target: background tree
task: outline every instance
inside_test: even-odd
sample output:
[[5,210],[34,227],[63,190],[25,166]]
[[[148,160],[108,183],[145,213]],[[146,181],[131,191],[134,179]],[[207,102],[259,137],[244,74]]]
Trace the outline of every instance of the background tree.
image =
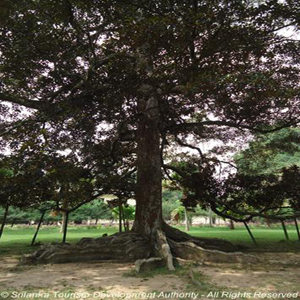
[[121,211],[120,213],[120,208],[119,206],[112,209],[112,214],[114,218],[115,219],[119,219],[120,215],[121,215],[122,222],[124,227],[125,231],[129,231],[130,230],[130,226],[129,222],[130,220],[134,220],[135,211],[135,207],[125,204],[126,205],[122,205]]
[[21,165],[19,159],[13,156],[9,157],[5,157],[1,162],[1,165],[4,166],[1,173],[1,204],[5,206],[5,211],[2,226],[2,232],[8,215],[8,211],[10,206],[24,210],[42,205],[52,196],[51,187],[47,183],[44,175],[40,168],[36,168],[35,162],[31,162],[30,165],[26,162]]
[[95,221],[95,225],[97,225],[99,220],[101,219],[105,219],[106,220],[111,218],[110,210],[107,204],[102,200],[95,200],[91,202],[83,205],[71,214],[70,219],[70,221],[72,221],[76,224],[80,224],[84,221],[93,220]]
[[11,174],[9,170],[10,169],[2,168],[0,170],[0,180],[1,184],[0,189],[1,189],[0,193],[1,205],[4,209],[3,214],[3,216],[0,229],[0,238],[2,236],[6,221],[10,204],[10,191],[7,186],[7,183],[8,179],[11,175]]
[[273,133],[262,135],[257,135],[249,144],[247,148],[240,152],[235,157],[235,162],[240,173],[247,174],[278,174],[284,168],[288,168],[294,165],[299,167],[300,161],[300,146],[299,142],[300,132],[299,128],[287,128]]
[[[286,210],[287,215],[292,215],[292,211],[297,215],[298,210],[296,202],[300,201],[295,199],[291,202],[290,196],[286,195],[298,189],[298,184],[293,180],[287,181],[286,178],[293,174],[296,179],[297,177],[299,162],[299,128],[288,128],[266,135],[257,135],[253,141],[249,143],[248,147],[235,156],[235,160],[238,172],[247,175],[252,175],[272,174],[282,178],[282,188],[281,193],[285,195],[285,205],[291,205],[291,208]],[[287,240],[288,236],[284,223],[284,213],[281,217],[281,221]],[[298,235],[300,237],[297,218],[293,218],[295,223]]]
[[164,220],[169,221],[173,220],[172,219],[172,212],[176,209],[181,205],[180,199],[182,198],[182,194],[180,190],[176,190],[170,189],[165,184],[163,189],[162,196],[162,211]]

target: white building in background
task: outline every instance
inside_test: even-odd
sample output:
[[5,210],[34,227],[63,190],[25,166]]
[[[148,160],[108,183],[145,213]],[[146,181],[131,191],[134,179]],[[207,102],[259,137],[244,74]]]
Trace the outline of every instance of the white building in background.
[[[209,217],[199,216],[200,217],[196,216],[192,218],[192,225],[209,225]],[[215,220],[214,226],[215,225],[228,225],[229,223],[229,221],[225,220],[222,219],[217,217]]]

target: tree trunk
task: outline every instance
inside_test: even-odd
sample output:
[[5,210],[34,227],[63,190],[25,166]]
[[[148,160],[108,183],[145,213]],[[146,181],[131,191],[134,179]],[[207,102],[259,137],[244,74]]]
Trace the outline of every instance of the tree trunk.
[[169,270],[175,270],[173,263],[173,258],[169,244],[166,235],[162,229],[163,225],[162,208],[162,177],[161,170],[162,164],[161,160],[160,145],[159,114],[158,101],[155,97],[151,97],[147,102],[139,102],[138,107],[140,114],[138,124],[136,140],[137,140],[137,169],[136,206],[135,220],[133,227],[133,231],[148,240],[151,256],[161,257]]
[[64,231],[66,220],[66,213],[64,212],[62,212],[62,223],[60,229],[60,233],[63,233]]
[[40,218],[36,231],[31,243],[31,245],[32,247],[35,243],[36,238],[39,232],[39,230],[43,221],[45,213],[47,212],[45,211],[43,211]]
[[243,222],[252,240],[255,246],[257,246],[257,243],[248,225],[246,222]]
[[185,208],[184,212],[185,210],[185,230],[188,231],[190,230],[189,222],[187,209]]
[[285,236],[286,240],[289,240],[288,232],[287,231],[284,221],[281,221],[282,226]]
[[153,96],[147,102],[139,103],[139,110],[141,114],[138,125],[137,134],[137,177],[136,200],[136,212],[133,230],[143,236],[151,239],[157,230],[161,229],[162,225],[162,182],[161,167],[160,144],[159,118],[158,101]]
[[123,223],[124,231],[127,232],[128,230],[127,225],[126,227],[126,222],[125,215],[126,214],[122,213]]
[[235,229],[234,224],[234,223],[230,218],[229,223],[230,221],[229,227],[232,231],[233,230]]
[[13,228],[16,222],[16,219],[13,219],[11,226],[11,228]]
[[7,217],[9,208],[9,206],[7,203],[5,210],[1,226],[0,233],[0,240],[1,238],[1,237],[3,233],[6,222]]
[[67,230],[68,226],[68,222],[69,212],[64,212],[65,217],[64,220],[63,234],[63,238],[62,243],[66,243]]

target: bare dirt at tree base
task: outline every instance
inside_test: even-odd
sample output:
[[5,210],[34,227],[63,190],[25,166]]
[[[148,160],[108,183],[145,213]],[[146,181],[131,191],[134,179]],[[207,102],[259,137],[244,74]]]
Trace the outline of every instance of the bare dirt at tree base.
[[[157,298],[180,299],[184,292],[187,300],[192,298],[191,292],[199,293],[198,299],[213,299],[211,292],[223,299],[233,299],[234,294],[225,297],[221,297],[222,291],[228,291],[233,293],[246,292],[254,294],[255,292],[272,293],[297,293],[300,300],[300,254],[290,253],[262,253],[258,254],[262,263],[245,265],[237,264],[211,264],[207,262],[199,266],[193,267],[194,273],[197,279],[204,287],[198,287],[192,284],[187,272],[181,272],[173,274],[161,274],[145,278],[128,276],[134,268],[134,264],[124,263],[98,262],[92,263],[76,263],[28,266],[18,266],[18,259],[14,257],[4,257],[0,263],[0,293],[8,290],[10,294],[14,291],[31,293],[44,292],[51,293],[60,292],[59,296],[49,299],[68,299],[70,293],[77,293],[77,299],[93,299],[113,298],[117,299],[132,298],[145,299],[155,296]],[[25,296],[17,299],[24,299],[29,297]],[[90,293],[90,298],[85,293]],[[285,299],[283,296],[278,299]],[[237,299],[246,299],[242,297]]]
[[132,294],[162,292],[183,292],[186,288],[186,283],[174,274],[160,275],[150,278],[141,278],[126,276],[126,274],[134,270],[134,264],[106,262],[104,263],[75,263],[31,266],[20,267],[16,267],[17,260],[13,259],[7,259],[1,262],[0,269],[0,291],[5,290],[14,291],[23,291],[27,290],[34,291],[66,291],[75,292],[79,294],[89,293],[96,294],[98,299],[100,293],[111,295]]

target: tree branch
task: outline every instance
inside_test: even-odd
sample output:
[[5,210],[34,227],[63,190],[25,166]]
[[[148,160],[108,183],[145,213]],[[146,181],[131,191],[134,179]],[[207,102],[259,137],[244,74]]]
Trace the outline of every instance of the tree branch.
[[200,127],[209,126],[223,126],[240,129],[246,129],[254,132],[261,133],[269,133],[277,131],[281,129],[295,125],[297,125],[300,121],[297,121],[289,122],[283,125],[270,129],[262,129],[254,126],[239,124],[233,122],[225,121],[218,121],[206,120],[208,121],[198,122],[184,123],[173,125],[168,128],[167,129],[172,132],[174,129],[174,131],[179,130],[194,130]]
[[49,104],[45,102],[37,101],[26,99],[22,97],[18,97],[4,93],[0,93],[0,101],[4,101],[21,105],[26,107],[29,108],[38,110],[43,109],[47,109],[49,108]]
[[182,177],[186,176],[186,174],[185,174],[179,169],[171,165],[165,164],[163,164],[163,167],[167,169],[169,169],[177,173]]
[[182,141],[177,137],[175,137],[175,141],[180,145],[184,147],[187,147],[191,149],[197,150],[201,158],[202,162],[206,159],[205,158],[203,154],[203,153],[200,148],[186,143]]
[[[281,216],[271,215],[267,215],[266,212],[271,210],[278,209],[282,209],[282,207],[268,207],[263,209],[258,212],[243,212],[226,204],[223,203],[226,209],[227,210],[231,211],[235,214],[246,217],[244,219],[229,215],[219,211],[215,202],[213,201],[209,201],[211,208],[214,212],[222,217],[230,219],[237,222],[247,222],[254,218],[255,217],[261,217],[267,219],[279,220],[280,221],[293,218],[297,218],[300,217],[300,213],[295,213],[292,215]],[[283,207],[286,208],[288,207]]]

